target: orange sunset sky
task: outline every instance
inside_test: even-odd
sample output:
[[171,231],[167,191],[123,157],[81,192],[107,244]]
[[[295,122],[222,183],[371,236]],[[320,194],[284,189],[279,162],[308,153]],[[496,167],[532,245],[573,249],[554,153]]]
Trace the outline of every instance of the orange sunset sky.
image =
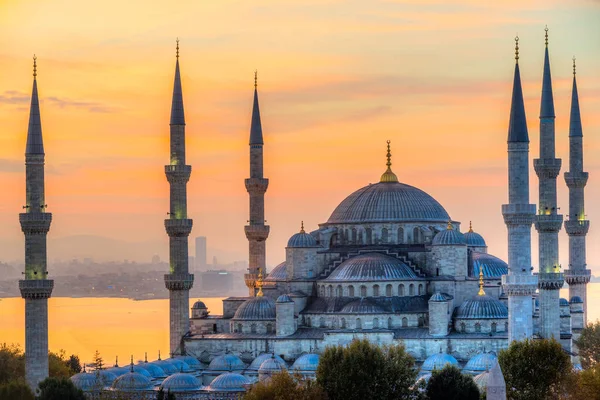
[[[187,127],[187,155],[194,172],[188,185],[189,216],[195,220],[192,236],[207,235],[210,247],[229,251],[231,260],[247,257],[247,243],[243,230],[248,214],[248,197],[242,180],[248,176],[248,143],[254,70],[258,68],[260,100],[265,141],[265,176],[271,180],[266,196],[266,217],[272,231],[266,246],[269,266],[283,261],[286,239],[298,230],[302,219],[310,231],[326,220],[337,204],[352,191],[377,180],[385,168],[385,140],[392,140],[393,169],[401,181],[421,188],[437,199],[465,231],[472,219],[475,230],[484,235],[493,254],[506,258],[506,230],[499,207],[507,201],[506,142],[514,61],[514,36],[521,37],[521,68],[531,140],[531,159],[537,157],[545,24],[550,28],[550,51],[557,119],[557,156],[564,160],[558,185],[561,213],[568,214],[567,191],[562,174],[568,164],[568,122],[572,76],[571,58],[576,55],[584,135],[585,169],[591,173],[586,192],[586,211],[592,227],[588,236],[588,264],[597,275],[600,269],[600,165],[600,0],[536,1],[327,0],[185,1],[174,2],[57,0],[53,1],[0,0],[0,261],[23,260],[23,239],[17,216],[24,201],[24,154],[32,79],[32,55],[36,53],[47,170],[46,183],[48,211],[55,214],[48,240],[89,234],[131,242],[151,242],[145,262],[155,253],[166,259],[168,239],[162,224],[168,210],[168,186],[162,165],[168,163],[169,117],[175,58],[175,37],[181,39],[181,66]],[[75,249],[58,251],[49,246],[49,259],[86,256]],[[563,267],[567,268],[567,236],[562,230],[560,256]],[[537,177],[531,168],[531,203],[537,203]],[[533,263],[537,267],[537,233],[532,229]],[[102,249],[106,259],[111,259],[110,249]]]

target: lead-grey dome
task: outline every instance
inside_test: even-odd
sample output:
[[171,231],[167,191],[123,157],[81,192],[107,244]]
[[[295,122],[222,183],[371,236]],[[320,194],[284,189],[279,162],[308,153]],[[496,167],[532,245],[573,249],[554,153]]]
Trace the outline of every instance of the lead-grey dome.
[[484,371],[490,370],[497,361],[497,355],[493,352],[484,352],[476,355],[471,358],[466,365],[463,370],[463,372],[474,374],[478,374]]
[[434,236],[432,241],[432,245],[437,246],[462,245],[466,245],[466,241],[464,235],[456,230],[450,228],[442,231],[438,233]]
[[194,303],[192,308],[195,309],[207,309],[205,303],[200,300],[199,300]]
[[153,378],[163,378],[167,376],[167,375],[163,369],[155,364],[151,363],[141,363],[137,365],[139,365],[148,371]]
[[293,235],[289,240],[286,247],[295,248],[303,248],[318,247],[316,239],[311,235],[307,233],[302,230],[302,231]]
[[319,361],[320,358],[318,354],[311,353],[305,354],[298,358],[293,364],[292,369],[302,372],[307,371],[316,371],[318,367]]
[[503,319],[508,318],[508,309],[503,303],[496,299],[486,295],[478,295],[465,301],[456,309],[455,316],[458,319]]
[[[269,353],[265,353],[261,354],[253,360],[248,368],[248,370],[253,370],[258,371],[261,365],[265,360],[270,359],[273,355]],[[282,362],[284,362],[284,361],[280,356],[276,355],[275,354],[275,358]]]
[[212,391],[245,391],[247,386],[251,383],[245,376],[235,373],[228,372],[220,375],[215,378],[207,388],[207,390]]
[[123,391],[133,391],[148,390],[152,390],[153,385],[150,379],[143,375],[139,373],[135,372],[129,372],[117,378],[112,385],[112,389]]
[[99,372],[101,378],[103,383],[104,383],[104,386],[111,386],[113,382],[117,379],[117,375],[105,369],[101,369]]
[[259,373],[267,372],[270,373],[287,369],[286,363],[279,359],[272,356],[263,361],[263,362],[258,369]]
[[473,251],[471,254],[471,258],[472,268],[469,269],[472,271],[471,277],[478,277],[481,268],[483,271],[484,278],[491,278],[500,279],[501,276],[508,274],[508,266],[506,262],[490,254],[486,253]]
[[287,277],[286,269],[286,265],[284,261],[273,268],[273,269],[268,275],[265,281],[274,281],[285,280]]
[[196,391],[201,390],[202,386],[201,382],[197,378],[190,374],[184,373],[177,373],[172,375],[167,378],[161,383],[160,387],[166,391],[175,392],[173,393],[181,392],[185,392]]
[[458,366],[458,361],[451,355],[439,352],[427,358],[424,362],[421,369],[422,372],[430,372],[434,370],[434,369],[439,370],[443,369],[445,365],[449,364],[452,365]]
[[85,392],[98,391],[102,389],[105,385],[100,375],[101,374],[82,372],[69,377],[71,381],[76,388],[80,389]]
[[188,364],[180,359],[176,358],[169,358],[164,361],[171,363],[177,370],[177,372],[192,372],[192,370]]
[[484,239],[480,234],[475,232],[471,229],[469,229],[469,231],[464,234],[465,239],[468,246],[479,247],[487,247],[487,245]]
[[572,304],[582,304],[583,302],[583,300],[578,296],[572,296],[570,302]]
[[239,306],[234,315],[233,320],[274,320],[276,316],[276,309],[275,302],[270,297],[264,296],[258,296],[260,297],[255,297],[246,301]]
[[396,258],[379,253],[368,253],[356,256],[341,263],[324,281],[387,281],[413,279],[418,277],[408,265]]
[[449,220],[449,215],[438,201],[423,191],[412,186],[397,182],[382,182],[366,186],[354,192],[341,202],[333,212],[327,222],[332,224],[343,223],[390,222],[420,221],[445,222]]
[[164,360],[157,360],[150,363],[159,367],[168,375],[174,374],[175,373],[180,372],[175,365],[168,361]]
[[242,371],[245,367],[245,365],[241,359],[237,356],[233,354],[226,354],[215,357],[210,363],[208,369],[214,371]]
[[203,368],[203,366],[197,358],[189,355],[183,355],[179,356],[176,356],[176,359],[180,360],[184,362],[191,368],[195,370],[199,370]]

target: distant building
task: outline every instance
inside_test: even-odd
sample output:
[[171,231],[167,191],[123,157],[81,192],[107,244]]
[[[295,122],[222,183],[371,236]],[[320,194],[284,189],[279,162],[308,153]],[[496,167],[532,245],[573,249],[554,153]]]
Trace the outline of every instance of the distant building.
[[202,293],[206,293],[223,294],[233,289],[234,285],[234,278],[232,273],[228,271],[224,270],[211,270],[203,272],[198,276],[201,280],[201,285]]
[[200,236],[195,238],[195,261],[196,271],[202,271],[206,270],[207,260],[207,240],[205,236]]

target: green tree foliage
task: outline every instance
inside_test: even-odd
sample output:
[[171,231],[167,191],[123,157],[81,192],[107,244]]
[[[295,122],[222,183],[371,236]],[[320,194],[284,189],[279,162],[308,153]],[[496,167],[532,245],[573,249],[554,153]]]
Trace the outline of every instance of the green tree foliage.
[[292,375],[285,370],[272,376],[269,382],[260,382],[255,385],[244,395],[243,400],[324,400],[327,398],[324,391],[316,383],[297,374]]
[[579,350],[579,355],[582,367],[586,369],[590,368],[600,363],[600,321],[595,322],[587,325],[582,331],[579,339],[574,341]]
[[96,350],[93,357],[94,361],[94,364],[97,369],[102,369],[104,365],[103,359],[100,354],[98,350]]
[[582,371],[574,375],[574,384],[570,386],[569,394],[570,394],[569,400],[600,400],[600,364],[595,365],[595,366]]
[[49,352],[49,377],[60,378],[68,378],[75,374],[68,365],[65,351],[61,349],[58,353]]
[[472,377],[463,373],[455,366],[451,365],[447,365],[441,370],[434,370],[431,377],[428,382],[426,388],[426,395],[429,400],[480,400],[480,392]]
[[23,350],[18,346],[13,344],[9,345],[3,342],[0,346],[0,384],[5,384],[11,381],[20,379],[24,380],[25,372],[25,367]]
[[165,393],[162,387],[158,390],[158,391],[156,400],[176,400],[176,398],[175,394],[170,392],[170,390],[169,390]]
[[55,378],[51,377],[46,379],[39,384],[40,393],[37,400],[86,400],[82,391],[74,386],[70,379],[66,378]]
[[416,395],[411,388],[415,381],[417,373],[414,369],[414,359],[406,353],[402,345],[381,348],[372,344],[367,340],[355,340],[347,347],[330,347],[322,354],[317,372],[317,382],[325,391],[330,400],[396,399],[400,398],[407,399]]
[[507,392],[507,398],[511,400],[535,400],[554,399],[565,393],[569,382],[572,382],[572,366],[569,356],[555,339],[527,340],[512,342],[508,348],[499,352],[498,360],[506,382]]
[[82,370],[82,368],[79,357],[75,355],[71,355],[65,362],[68,368],[71,370],[72,374],[80,373]]
[[34,400],[34,395],[27,384],[22,378],[18,380],[13,380],[6,383],[0,384],[0,399],[23,400]]

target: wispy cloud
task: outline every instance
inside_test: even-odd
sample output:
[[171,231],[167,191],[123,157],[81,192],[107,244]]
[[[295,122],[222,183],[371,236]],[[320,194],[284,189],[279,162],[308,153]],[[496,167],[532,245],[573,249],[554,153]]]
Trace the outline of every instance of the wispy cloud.
[[[62,98],[60,97],[52,96],[41,99],[41,101],[54,105],[62,109],[65,108],[73,108],[84,109],[93,113],[106,113],[115,112],[117,108],[103,104],[99,102],[95,102],[75,100],[68,98]],[[10,91],[6,91],[2,94],[0,94],[0,104],[22,105],[30,103],[30,95],[26,93],[12,90]]]
[[24,170],[24,166],[23,161],[16,160],[12,159],[8,159],[0,158],[0,172],[15,173],[20,173]]

